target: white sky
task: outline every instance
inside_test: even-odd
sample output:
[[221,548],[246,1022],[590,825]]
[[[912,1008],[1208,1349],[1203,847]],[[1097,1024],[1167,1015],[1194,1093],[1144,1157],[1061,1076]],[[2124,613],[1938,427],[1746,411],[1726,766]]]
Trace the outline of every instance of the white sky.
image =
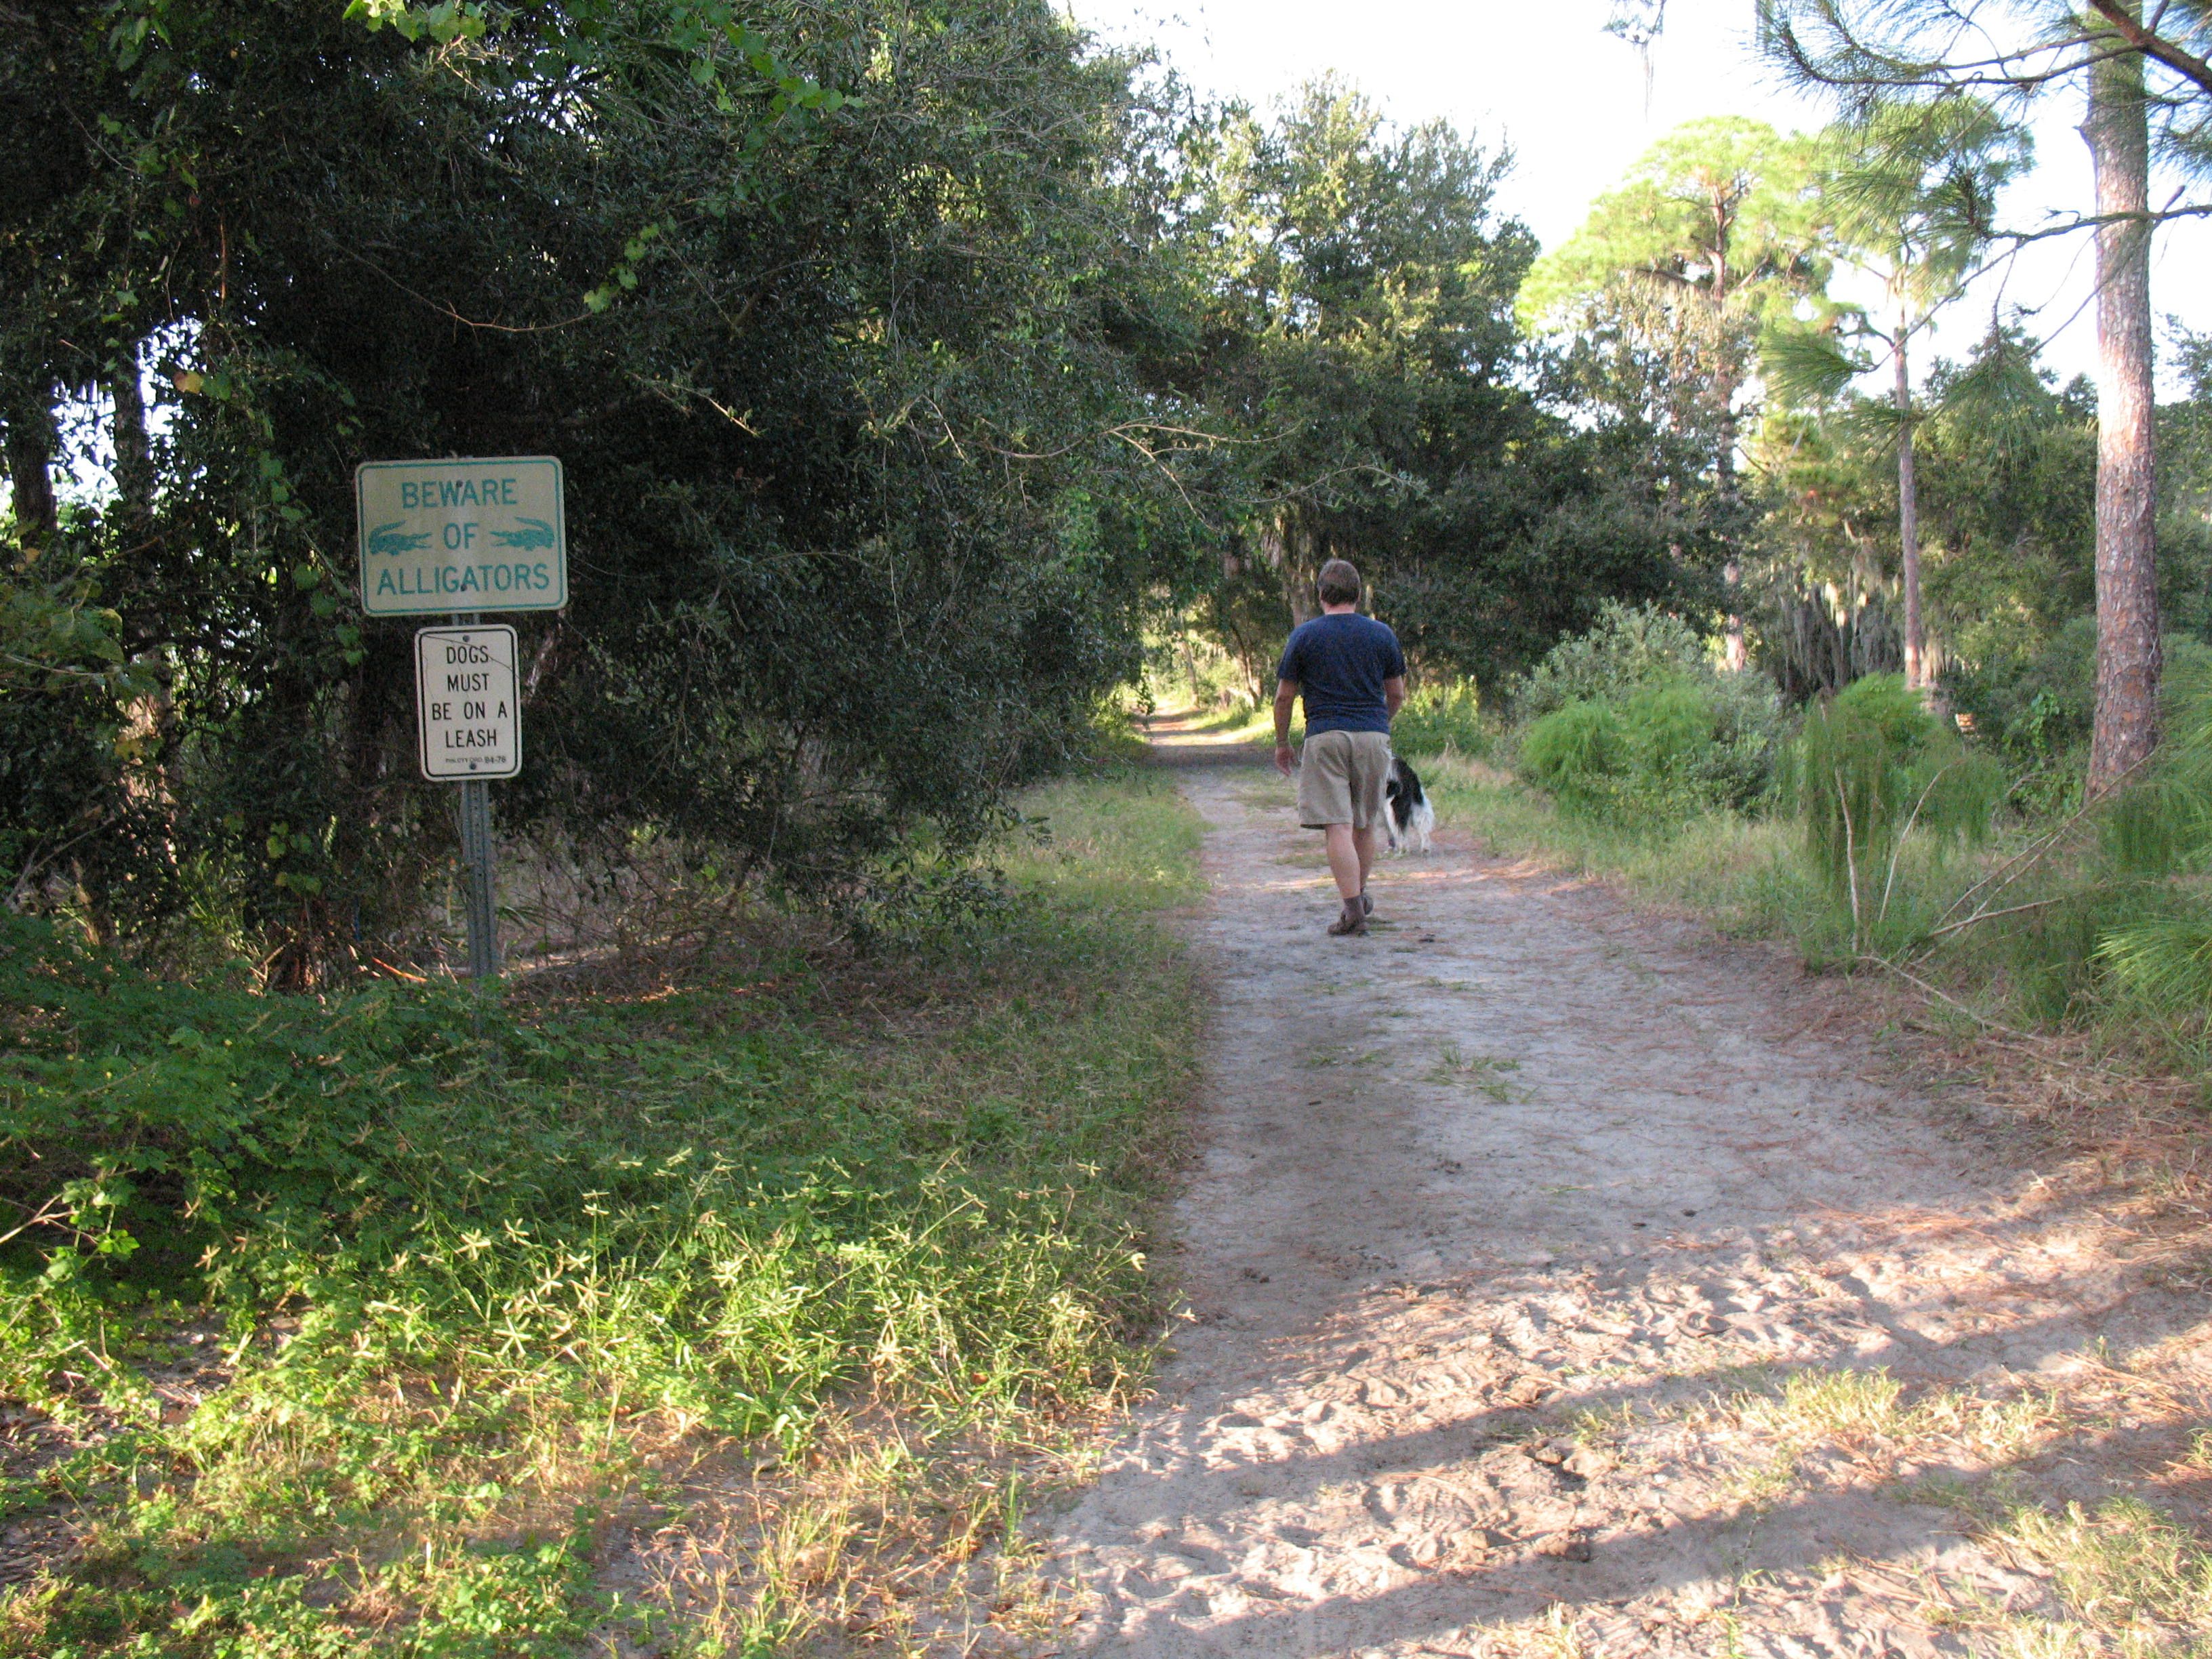
[[[1634,49],[1604,32],[1606,0],[1064,0],[1076,17],[1107,40],[1148,44],[1201,90],[1266,106],[1316,74],[1338,70],[1402,123],[1443,117],[1489,144],[1509,142],[1518,159],[1500,204],[1553,246],[1579,226],[1592,199],[1612,185],[1656,138],[1686,119],[1713,114],[1750,115],[1785,129],[1813,130],[1826,121],[1824,107],[1784,88],[1750,46],[1753,0],[1673,0],[1656,51],[1648,114],[1644,66]],[[1961,356],[1986,329],[1993,301],[2041,307],[2030,329],[2053,337],[2045,358],[2065,377],[2090,369],[2094,343],[2087,238],[2075,236],[2042,245],[2012,262],[2001,278],[1985,276],[1946,317],[1937,349]],[[2049,96],[2038,124],[2036,172],[2015,188],[2007,209],[2010,223],[2033,225],[2047,210],[2086,209],[2092,193],[2087,151],[2076,133],[2078,94],[2063,89]],[[2194,222],[2162,231],[2154,258],[2154,307],[2199,329],[2212,328],[2212,300],[2191,277],[2212,248],[2212,228]]]

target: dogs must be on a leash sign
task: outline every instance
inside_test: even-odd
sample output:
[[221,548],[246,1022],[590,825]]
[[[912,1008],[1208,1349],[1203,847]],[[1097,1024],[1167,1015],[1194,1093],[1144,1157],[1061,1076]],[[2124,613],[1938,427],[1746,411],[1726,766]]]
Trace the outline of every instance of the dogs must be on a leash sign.
[[356,470],[362,607],[370,617],[559,610],[568,600],[562,463],[550,456],[514,458],[366,462]]
[[521,763],[515,629],[504,624],[423,628],[416,635],[417,713],[422,775],[433,781],[510,778],[519,775]]

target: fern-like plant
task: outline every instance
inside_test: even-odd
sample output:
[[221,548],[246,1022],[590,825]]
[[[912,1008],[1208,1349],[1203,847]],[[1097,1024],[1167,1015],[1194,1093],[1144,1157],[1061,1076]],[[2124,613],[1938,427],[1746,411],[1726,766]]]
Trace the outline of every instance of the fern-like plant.
[[2194,880],[2212,866],[2212,655],[2194,641],[2170,639],[2164,693],[2169,735],[2154,769],[2113,799],[2103,815],[2104,897],[2132,886],[2145,907],[2168,912],[2112,924],[2100,940],[2095,956],[2125,991],[2166,1013],[2212,1009],[2212,919]]
[[1838,901],[1849,905],[1854,950],[1865,951],[1875,931],[1887,916],[1905,838],[1917,827],[1942,844],[1982,837],[2006,790],[2005,776],[1993,761],[1969,750],[1935,718],[1899,674],[1867,675],[1808,710],[1797,747],[1795,775],[1810,854]]
[[1571,811],[1601,812],[1611,794],[1610,781],[1622,757],[1623,737],[1620,719],[1609,705],[1591,700],[1573,700],[1544,715],[1529,727],[1522,744],[1520,760],[1523,773]]

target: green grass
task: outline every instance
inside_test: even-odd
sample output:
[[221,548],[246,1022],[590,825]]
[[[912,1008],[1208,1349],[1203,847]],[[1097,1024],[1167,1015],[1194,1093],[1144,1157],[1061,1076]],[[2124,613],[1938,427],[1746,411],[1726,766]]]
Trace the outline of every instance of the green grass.
[[[1174,1153],[1177,1109],[1191,1085],[1199,998],[1181,951],[1147,917],[1197,894],[1195,818],[1161,779],[1129,770],[1043,790],[1030,805],[1054,837],[1014,836],[998,855],[1018,897],[964,929],[861,956],[760,945],[529,982],[484,1012],[455,994],[391,988],[315,1001],[162,983],[17,925],[0,957],[0,1156],[9,1201],[61,1217],[17,1234],[0,1257],[0,1394],[28,1408],[0,1514],[81,1530],[82,1546],[0,1595],[0,1656],[498,1656],[599,1650],[617,1634],[640,1653],[773,1652],[820,1620],[831,1558],[890,1513],[892,1492],[932,1492],[930,1535],[971,1549],[1015,1504],[993,1474],[959,1532],[950,1448],[1051,1437],[1053,1423],[1114,1398],[1142,1368],[1130,1339],[1150,1313],[1144,1218]],[[696,1523],[701,1468],[760,1451],[806,1472],[872,1412],[903,1425],[874,1462],[869,1521],[847,1498],[799,1505],[717,1567],[714,1604],[603,1571],[611,1537]]]
[[997,851],[998,864],[1018,886],[1040,895],[1055,908],[1078,912],[1150,910],[1190,903],[1203,895],[1206,885],[1196,860],[1203,825],[1178,797],[1172,776],[1137,767],[1090,781],[1063,783],[1037,793],[1024,806],[1027,831]]
[[2093,1512],[2075,1503],[2057,1512],[2031,1505],[2016,1508],[1992,1530],[1996,1537],[2049,1565],[2069,1617],[2063,1621],[2017,1614],[2004,1622],[2008,1654],[2032,1656],[2116,1652],[2128,1659],[2201,1659],[2212,1653],[2212,1558],[2195,1536],[2139,1499],[2108,1499]]

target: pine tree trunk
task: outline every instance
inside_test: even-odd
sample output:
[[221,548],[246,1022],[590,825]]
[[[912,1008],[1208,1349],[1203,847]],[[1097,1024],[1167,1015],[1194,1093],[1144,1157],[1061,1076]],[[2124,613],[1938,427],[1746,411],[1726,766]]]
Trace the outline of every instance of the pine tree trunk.
[[1728,550],[1723,568],[1724,601],[1723,665],[1729,672],[1741,672],[1748,668],[1742,598],[1742,569],[1735,550],[1741,495],[1734,459],[1737,429],[1732,409],[1734,382],[1723,380],[1724,416],[1721,442],[1715,458],[1717,482],[1725,525],[1724,544]]
[[2159,744],[2160,655],[2154,548],[2154,443],[2147,117],[2143,62],[2139,55],[2123,54],[2101,62],[2092,72],[2087,121],[2082,130],[2094,163],[2098,214],[2107,221],[2097,229],[2099,459],[2095,497],[2098,641],[2095,703],[2087,786],[2092,795],[2113,788],[2146,760]]
[[[1725,526],[1723,575],[1727,614],[1724,620],[1724,666],[1730,672],[1741,672],[1749,666],[1741,599],[1741,565],[1734,548],[1739,526],[1735,510],[1740,498],[1735,462],[1738,430],[1733,400],[1739,384],[1738,376],[1723,368],[1717,375],[1719,442],[1715,459],[1717,482]],[[1716,232],[1712,257],[1711,302],[1717,319],[1724,325],[1733,280],[1729,263],[1732,216],[1723,192],[1713,201]]]
[[1905,674],[1907,686],[1915,690],[1925,690],[1929,685],[1922,607],[1920,552],[1917,529],[1917,472],[1908,356],[1909,329],[1906,319],[1900,313],[1894,343],[1896,386],[1893,398],[1899,417],[1898,457],[1901,572],[1905,611]]

